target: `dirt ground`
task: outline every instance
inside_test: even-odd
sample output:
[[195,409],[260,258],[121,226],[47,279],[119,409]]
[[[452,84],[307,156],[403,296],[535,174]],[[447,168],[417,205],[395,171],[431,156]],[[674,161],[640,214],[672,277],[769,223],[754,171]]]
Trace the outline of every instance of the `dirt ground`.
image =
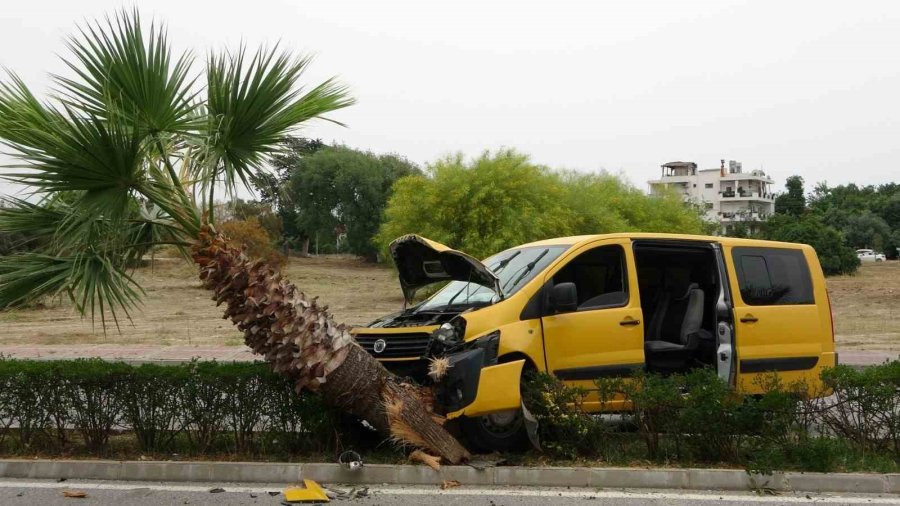
[[[152,268],[139,268],[134,276],[146,292],[142,305],[131,314],[131,322],[120,318],[120,332],[113,326],[104,334],[99,319],[93,326],[89,318],[83,320],[65,300],[48,301],[46,308],[2,311],[0,317],[0,353],[4,344],[80,344],[243,345],[242,335],[229,321],[222,319],[222,309],[216,307],[208,291],[201,288],[196,268],[178,258],[157,258]],[[403,301],[396,273],[389,268],[371,264],[350,256],[334,255],[315,258],[291,258],[284,275],[308,295],[320,297],[320,301],[328,305],[338,321],[354,325],[361,325],[402,308]]]
[[828,278],[827,285],[831,297],[835,323],[836,341],[840,350],[879,350],[900,351],[900,260],[863,265],[857,274],[850,276],[840,276]]
[[[157,259],[153,268],[140,268],[135,276],[147,292],[142,306],[132,314],[132,322],[121,321],[121,333],[110,327],[105,335],[97,322],[93,327],[89,318],[83,320],[65,301],[51,301],[45,309],[0,311],[0,353],[4,344],[87,344],[242,345],[242,336],[222,315],[206,291],[200,287],[195,268],[179,259]],[[857,275],[828,278],[828,284],[835,316],[836,339],[840,350],[877,350],[900,351],[900,261],[863,266]],[[395,272],[387,267],[370,264],[349,256],[335,255],[308,259],[292,258],[286,269],[286,276],[303,290],[329,305],[337,320],[354,325],[361,325],[401,308],[403,303]]]

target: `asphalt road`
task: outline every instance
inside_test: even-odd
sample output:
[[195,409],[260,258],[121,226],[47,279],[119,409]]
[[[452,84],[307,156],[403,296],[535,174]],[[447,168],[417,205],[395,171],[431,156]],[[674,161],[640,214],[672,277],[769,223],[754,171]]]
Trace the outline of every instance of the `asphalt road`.
[[[406,505],[439,506],[502,506],[507,505],[540,506],[548,504],[630,506],[661,505],[683,506],[704,505],[739,505],[750,504],[773,505],[812,504],[858,505],[900,504],[900,497],[883,495],[784,494],[772,495],[749,492],[708,492],[519,488],[479,488],[462,486],[443,491],[436,487],[377,486],[369,489],[367,496],[354,499],[334,499],[331,504],[370,506],[397,506]],[[0,484],[0,504],[5,506],[30,505],[162,505],[283,505],[282,485],[271,485],[78,481],[60,483],[46,480],[15,480],[1,479]],[[88,497],[79,499],[63,497],[66,490],[84,492]],[[352,487],[341,486],[334,489],[350,491]],[[211,493],[212,488],[223,488],[223,492]]]

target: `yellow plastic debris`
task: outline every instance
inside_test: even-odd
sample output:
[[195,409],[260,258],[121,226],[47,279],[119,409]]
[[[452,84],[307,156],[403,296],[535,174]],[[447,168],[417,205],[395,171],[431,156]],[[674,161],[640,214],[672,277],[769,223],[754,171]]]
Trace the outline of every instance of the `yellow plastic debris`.
[[325,492],[317,482],[309,479],[304,479],[304,487],[289,487],[283,491],[286,502],[295,503],[318,502],[330,502]]

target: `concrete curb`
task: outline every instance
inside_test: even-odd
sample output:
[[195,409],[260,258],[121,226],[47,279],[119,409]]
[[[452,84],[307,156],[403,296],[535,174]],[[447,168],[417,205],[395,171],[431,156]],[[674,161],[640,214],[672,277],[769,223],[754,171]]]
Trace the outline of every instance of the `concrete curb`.
[[891,494],[900,494],[900,474],[810,473],[785,472],[768,475],[752,475],[740,470],[714,469],[673,469],[534,467],[497,467],[480,470],[467,466],[443,466],[438,473],[425,466],[399,465],[368,465],[354,473],[335,464],[310,463],[206,462],[5,459],[0,461],[0,478],[119,480],[123,481],[290,483],[307,477],[323,483],[358,484],[435,485],[445,480],[457,480],[464,485],[491,486],[522,486],[650,489],[731,490],[745,491],[764,488],[782,491]]

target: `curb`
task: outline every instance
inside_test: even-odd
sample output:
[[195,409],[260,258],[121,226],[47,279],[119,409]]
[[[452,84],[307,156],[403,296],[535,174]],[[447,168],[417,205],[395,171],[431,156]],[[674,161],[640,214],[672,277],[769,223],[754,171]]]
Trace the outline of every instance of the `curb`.
[[128,481],[250,483],[293,483],[303,479],[311,479],[324,483],[357,484],[436,485],[445,480],[458,480],[462,485],[656,489],[712,490],[759,490],[848,493],[900,494],[900,474],[813,473],[777,472],[770,475],[752,475],[740,470],[716,469],[668,469],[554,467],[496,467],[480,470],[467,466],[444,466],[437,472],[425,466],[369,464],[358,471],[350,471],[336,464],[310,463],[208,462],[69,460],[36,460],[4,459],[0,462],[0,478],[117,480]]

